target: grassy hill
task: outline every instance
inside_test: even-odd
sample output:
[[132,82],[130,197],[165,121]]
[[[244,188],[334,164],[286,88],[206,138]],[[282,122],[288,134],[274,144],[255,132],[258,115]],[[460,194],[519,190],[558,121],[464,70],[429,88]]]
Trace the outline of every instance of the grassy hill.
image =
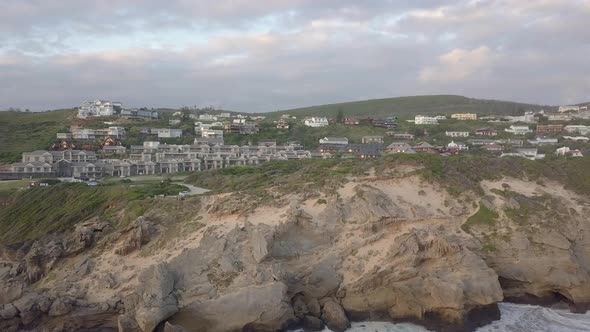
[[414,96],[390,98],[340,103],[300,108],[268,113],[268,117],[277,117],[283,114],[288,114],[300,117],[311,116],[315,115],[320,116],[335,117],[338,111],[342,110],[345,116],[358,116],[362,117],[373,116],[385,116],[394,115],[402,117],[409,117],[417,114],[430,115],[449,113],[464,113],[468,112],[482,114],[504,114],[508,115],[520,113],[525,110],[538,110],[543,108],[547,109],[552,107],[504,101],[476,99],[453,95],[430,95],[428,96]]
[[57,132],[62,131],[68,128],[74,115],[74,110],[68,109],[37,113],[21,112],[0,112],[0,162],[14,162],[20,160],[20,156],[23,151],[28,151],[40,149],[47,149],[54,139]]

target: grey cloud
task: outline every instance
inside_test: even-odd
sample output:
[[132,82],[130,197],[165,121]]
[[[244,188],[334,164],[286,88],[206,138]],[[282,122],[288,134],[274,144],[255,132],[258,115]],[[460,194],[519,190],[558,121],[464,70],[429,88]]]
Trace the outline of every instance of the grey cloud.
[[[213,105],[243,111],[264,111],[332,102],[416,94],[455,93],[471,96],[554,104],[584,100],[590,87],[589,72],[590,37],[585,29],[590,10],[590,0],[571,1],[545,0],[530,2],[516,0],[490,1],[358,1],[349,0],[203,1],[173,0],[165,2],[153,0],[138,2],[127,0],[76,1],[8,0],[0,12],[0,86],[0,108],[15,106],[43,109],[74,106],[84,99],[101,97],[119,100],[131,106],[154,106]],[[209,40],[175,49],[118,46],[102,51],[81,54],[72,43],[72,36],[80,35],[97,39],[113,36],[130,39],[135,32],[164,30],[175,29],[191,33],[203,32]],[[248,27],[261,24],[260,32],[248,32]]]

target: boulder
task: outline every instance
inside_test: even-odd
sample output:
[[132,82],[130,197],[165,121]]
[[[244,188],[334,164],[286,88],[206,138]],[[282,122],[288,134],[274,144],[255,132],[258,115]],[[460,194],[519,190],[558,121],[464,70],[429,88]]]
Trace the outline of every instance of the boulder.
[[0,305],[0,319],[5,320],[7,320],[13,318],[17,316],[18,312],[15,306],[11,304],[7,304],[3,305]]
[[21,324],[21,320],[17,317],[14,318],[6,320],[0,320],[0,331],[5,332],[15,332],[19,331],[19,327]]
[[138,303],[134,303],[135,313],[135,319],[140,327],[144,331],[153,331],[158,324],[171,316],[178,311],[177,300],[174,294],[174,287],[175,283],[174,278],[166,263],[161,263],[149,268],[139,276],[139,285],[136,291],[137,297],[135,297]]
[[324,328],[324,322],[320,319],[316,317],[312,316],[305,316],[302,322],[303,328],[307,331],[322,331]]
[[20,298],[23,294],[23,290],[24,286],[23,283],[12,280],[0,280],[0,304],[5,304],[10,303]]
[[272,236],[272,232],[271,227],[267,225],[262,224],[252,228],[250,232],[250,242],[252,249],[252,253],[254,260],[258,263],[262,262],[265,258],[269,255]]
[[68,298],[62,297],[60,297],[55,300],[51,305],[48,312],[48,315],[53,317],[56,316],[61,316],[66,314],[72,311],[74,301]]
[[13,303],[14,307],[18,310],[23,325],[29,325],[40,317],[41,317],[42,313],[39,308],[38,303],[44,297],[35,293],[29,293],[22,297],[18,300]]
[[341,306],[332,300],[326,302],[323,306],[322,315],[322,320],[324,321],[328,328],[335,332],[342,332],[350,327],[350,322]]
[[320,318],[321,316],[321,307],[318,300],[315,298],[310,298],[306,301],[306,305],[310,314],[315,317]]
[[309,311],[302,295],[296,295],[293,300],[293,309],[295,316],[299,319],[301,319],[305,317],[305,316]]
[[52,241],[46,246],[42,241],[35,241],[23,259],[25,272],[25,280],[29,283],[33,283],[44,277],[48,269],[55,263],[62,253],[61,247],[56,242]]
[[168,322],[166,322],[163,329],[163,332],[187,332],[187,330],[181,326],[179,325],[174,325]]
[[287,292],[287,286],[281,282],[273,282],[258,286],[249,286],[204,302],[196,303],[184,308],[178,313],[179,318],[191,319],[193,326],[199,326],[203,331],[216,332],[245,330],[252,331],[274,331],[283,329],[295,319]]
[[133,318],[126,315],[119,315],[117,321],[118,328],[118,332],[141,332],[137,323]]

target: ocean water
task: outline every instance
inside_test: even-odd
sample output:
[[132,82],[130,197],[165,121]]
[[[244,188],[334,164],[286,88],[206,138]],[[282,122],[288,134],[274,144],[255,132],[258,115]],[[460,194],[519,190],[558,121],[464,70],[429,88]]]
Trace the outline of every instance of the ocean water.
[[[506,303],[499,303],[502,319],[477,330],[477,332],[581,332],[586,331],[590,332],[590,313],[584,314],[573,314],[566,310],[558,310],[537,306]],[[355,322],[347,332],[428,332],[430,331],[420,326],[408,323],[397,324],[381,322]],[[328,328],[323,332],[331,332]]]

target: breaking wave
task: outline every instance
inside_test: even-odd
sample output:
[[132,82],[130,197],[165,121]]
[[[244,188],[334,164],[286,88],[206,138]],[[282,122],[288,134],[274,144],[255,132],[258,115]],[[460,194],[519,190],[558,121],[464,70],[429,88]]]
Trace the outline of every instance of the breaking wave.
[[[500,303],[501,319],[477,330],[477,332],[577,332],[590,331],[590,313],[584,314],[575,314],[565,310],[559,310],[538,306],[507,303]],[[382,322],[355,322],[347,332],[426,332],[430,331],[420,326],[408,323],[397,324]],[[331,332],[328,328],[323,332]]]

